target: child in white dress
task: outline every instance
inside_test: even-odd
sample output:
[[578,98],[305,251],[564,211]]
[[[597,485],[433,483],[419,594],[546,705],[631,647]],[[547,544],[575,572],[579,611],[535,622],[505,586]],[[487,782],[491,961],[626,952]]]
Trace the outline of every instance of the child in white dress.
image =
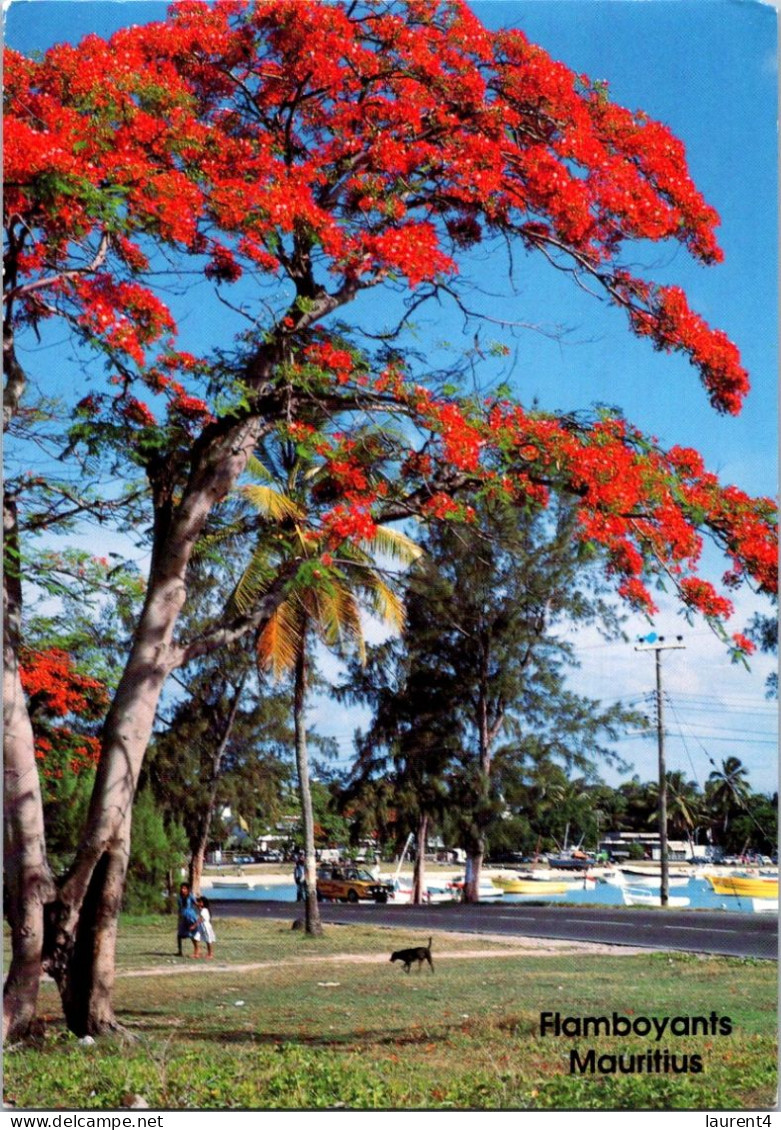
[[198,924],[195,939],[196,952],[195,956],[200,957],[200,942],[205,943],[207,951],[206,956],[210,960],[214,957],[213,948],[216,937],[214,929],[212,925],[208,899],[202,896],[197,899],[198,914]]

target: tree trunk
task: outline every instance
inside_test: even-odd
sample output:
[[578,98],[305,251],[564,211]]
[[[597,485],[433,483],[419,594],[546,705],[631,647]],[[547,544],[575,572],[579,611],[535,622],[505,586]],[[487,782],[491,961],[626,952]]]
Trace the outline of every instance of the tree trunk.
[[90,882],[82,903],[74,936],[68,942],[65,961],[61,962],[58,983],[65,1019],[70,1030],[78,1036],[103,1034],[120,1028],[114,1012],[113,995],[115,976],[115,952],[119,912],[121,908],[129,856],[132,808],[128,808],[125,819],[92,873]]
[[245,464],[258,430],[246,424],[204,456],[192,476],[176,518],[168,529],[160,529],[145,602],[131,652],[103,729],[102,751],[85,828],[75,859],[61,885],[46,932],[44,966],[59,985],[69,1025],[73,1016],[76,1034],[97,1034],[117,1027],[110,1001],[117,922],[129,854],[131,814],[138,779],[164,683],[176,664],[177,649],[172,646],[173,632],[186,595],[186,573],[193,547],[214,504],[223,496]]
[[[84,832],[73,863],[47,913],[43,931],[43,967],[52,974],[63,994],[63,1005],[75,1031],[98,1033],[117,1027],[111,1001],[117,921],[129,854],[132,803],[162,689],[169,672],[186,660],[186,653],[173,644],[173,632],[186,596],[186,575],[193,549],[212,510],[232,489],[260,435],[271,425],[263,418],[266,410],[272,418],[280,409],[278,394],[266,383],[287,349],[284,336],[261,344],[244,369],[247,387],[267,394],[267,401],[256,405],[256,415],[240,421],[220,421],[208,426],[191,451],[191,472],[178,506],[173,510],[170,497],[156,498],[152,563],[145,604],[125,669],[103,729],[101,754]],[[11,901],[19,908],[23,887],[29,922],[18,920],[12,930],[16,963],[4,1002],[4,1026],[16,1033],[29,1026],[30,1002],[37,992],[33,972],[42,916],[35,908],[47,895],[41,802],[25,766],[34,755],[30,729],[23,731],[14,715],[14,741],[5,745],[12,788],[6,795],[6,820],[12,840]],[[347,289],[338,296],[326,295],[301,316],[296,310],[297,330],[301,331],[354,296]],[[15,711],[27,711],[13,681],[4,691]],[[11,416],[23,388],[15,382],[4,415]],[[12,340],[4,338],[4,361],[15,363]],[[12,658],[12,675],[16,670],[17,652]]]
[[478,794],[476,808],[476,833],[467,847],[467,864],[463,894],[463,902],[472,904],[479,902],[479,889],[485,849],[484,830],[490,815],[490,792],[493,744],[501,727],[504,715],[503,709],[497,709],[493,722],[489,720],[488,690],[490,683],[489,672],[490,644],[487,639],[482,641],[480,682],[477,715],[479,747],[479,764]]
[[481,839],[477,844],[467,849],[467,858],[463,896],[464,903],[479,903],[479,888],[484,856],[484,844]]
[[[129,855],[132,808],[140,769],[152,729],[157,705],[168,671],[159,660],[165,646],[158,642],[162,630],[155,614],[162,609],[153,584],[134,648],[104,727],[102,752],[85,828],[75,859],[59,888],[59,896],[52,910],[45,948],[45,966],[59,986],[68,1023],[79,1036],[113,1030],[116,1023],[109,1001],[113,979],[114,939]],[[176,615],[169,603],[168,615]]]
[[314,823],[310,785],[306,737],[305,708],[307,680],[305,629],[302,633],[302,642],[296,662],[294,689],[294,720],[296,763],[304,833],[305,855],[305,933],[318,937],[323,933],[316,888],[316,861],[314,835]]
[[414,905],[419,905],[426,900],[425,871],[425,855],[427,843],[428,819],[427,814],[422,814],[418,822],[416,853],[413,875],[412,901]]
[[4,675],[4,736],[5,758],[4,781],[4,875],[6,910],[11,932],[12,959],[4,986],[4,1014],[3,1031],[5,1041],[27,1036],[35,1016],[42,966],[42,951],[44,935],[44,907],[53,898],[55,889],[46,858],[43,811],[33,737],[18,671],[13,668]]
[[54,895],[54,883],[47,863],[42,802],[32,727],[20,678],[18,654],[21,607],[21,584],[19,575],[16,509],[14,501],[6,495],[4,502],[5,565],[3,582],[4,594],[4,665],[3,688],[4,762],[4,822],[3,833],[6,912],[11,930],[12,959],[4,987],[4,1040],[20,1039],[28,1035],[35,1016],[40,982],[44,926],[44,908]]

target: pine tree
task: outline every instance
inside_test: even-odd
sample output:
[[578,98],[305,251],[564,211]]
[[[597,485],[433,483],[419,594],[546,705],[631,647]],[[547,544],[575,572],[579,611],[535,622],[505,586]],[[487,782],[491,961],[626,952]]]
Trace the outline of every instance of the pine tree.
[[361,741],[355,780],[375,774],[382,765],[393,765],[401,795],[415,794],[421,816],[439,809],[468,855],[466,900],[476,901],[489,829],[508,810],[504,789],[519,764],[545,757],[593,771],[594,757],[609,752],[598,745],[600,733],[612,738],[625,715],[571,692],[565,684],[566,669],[574,662],[571,649],[556,631],[565,623],[599,623],[607,633],[619,631],[614,611],[601,598],[592,568],[592,550],[573,536],[572,510],[562,505],[554,523],[487,505],[472,528],[440,523],[422,543],[427,557],[414,571],[409,595],[407,627],[402,641],[387,648],[383,684],[370,691],[363,682],[346,693],[373,706],[374,722]]

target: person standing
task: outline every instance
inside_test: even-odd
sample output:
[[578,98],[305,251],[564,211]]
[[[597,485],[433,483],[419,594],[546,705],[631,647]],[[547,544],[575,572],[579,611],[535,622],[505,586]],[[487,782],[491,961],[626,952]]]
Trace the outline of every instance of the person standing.
[[188,883],[183,882],[180,886],[178,898],[178,923],[177,934],[178,956],[183,956],[182,943],[187,937],[193,941],[194,949],[197,949],[195,935],[198,923],[198,910],[195,899]]
[[213,948],[216,937],[211,918],[208,899],[202,896],[196,900],[198,911],[198,922],[195,937],[195,957],[200,957],[200,943],[204,943],[206,947],[206,959],[212,959],[214,955]]

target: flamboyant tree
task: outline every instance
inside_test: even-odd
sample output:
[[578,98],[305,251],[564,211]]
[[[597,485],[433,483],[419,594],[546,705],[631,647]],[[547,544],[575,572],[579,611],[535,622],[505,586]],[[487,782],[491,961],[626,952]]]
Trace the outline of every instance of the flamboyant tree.
[[[552,491],[576,498],[579,536],[603,546],[619,594],[641,609],[653,608],[646,580],[659,572],[673,580],[684,604],[720,622],[730,613],[730,601],[698,573],[703,531],[711,533],[730,559],[729,585],[751,578],[764,591],[775,587],[774,505],[719,482],[692,449],[664,450],[619,416],[559,417],[496,396],[466,401],[441,393],[398,355],[375,356],[361,349],[356,329],[335,324],[335,315],[371,288],[407,289],[413,307],[432,297],[466,309],[458,285],[473,246],[498,237],[541,255],[624,310],[632,332],[691,360],[716,411],[737,413],[749,385],[736,346],[689,307],[684,291],[639,277],[626,267],[633,241],[676,241],[703,264],[719,262],[715,215],[687,173],[683,145],[661,124],[611,103],[604,87],[554,61],[517,30],[488,32],[460,0],[400,0],[396,4],[224,0],[215,6],[184,0],[163,21],[54,47],[37,60],[6,52],[5,175],[5,422],[21,437],[30,423],[17,341],[50,318],[65,322],[85,348],[105,355],[109,379],[72,405],[76,420],[60,444],[61,457],[144,471],[151,555],[146,595],[122,677],[104,722],[95,788],[77,855],[52,896],[29,780],[36,762],[18,664],[23,628],[18,568],[19,513],[38,484],[23,475],[8,482],[4,505],[7,552],[5,637],[6,845],[13,845],[12,898],[37,925],[12,918],[13,941],[33,956],[48,915],[44,963],[59,984],[68,1023],[78,1033],[113,1028],[113,947],[126,867],[132,801],[162,688],[172,670],[264,623],[301,563],[291,560],[255,608],[187,639],[175,636],[194,548],[265,434],[284,426],[293,442],[317,440],[333,468],[334,498],[318,530],[327,553],[373,534],[377,523],[410,516],[469,519],[469,490],[525,506],[544,507]],[[247,322],[237,346],[217,340],[210,358],[184,349],[165,298],[170,271],[205,274]],[[370,414],[385,423],[392,471],[377,482],[357,474],[345,420]],[[80,493],[63,481],[46,488],[103,519],[117,504],[116,487]],[[23,1033],[35,1007],[30,986],[21,993],[9,978],[5,1024]]]

